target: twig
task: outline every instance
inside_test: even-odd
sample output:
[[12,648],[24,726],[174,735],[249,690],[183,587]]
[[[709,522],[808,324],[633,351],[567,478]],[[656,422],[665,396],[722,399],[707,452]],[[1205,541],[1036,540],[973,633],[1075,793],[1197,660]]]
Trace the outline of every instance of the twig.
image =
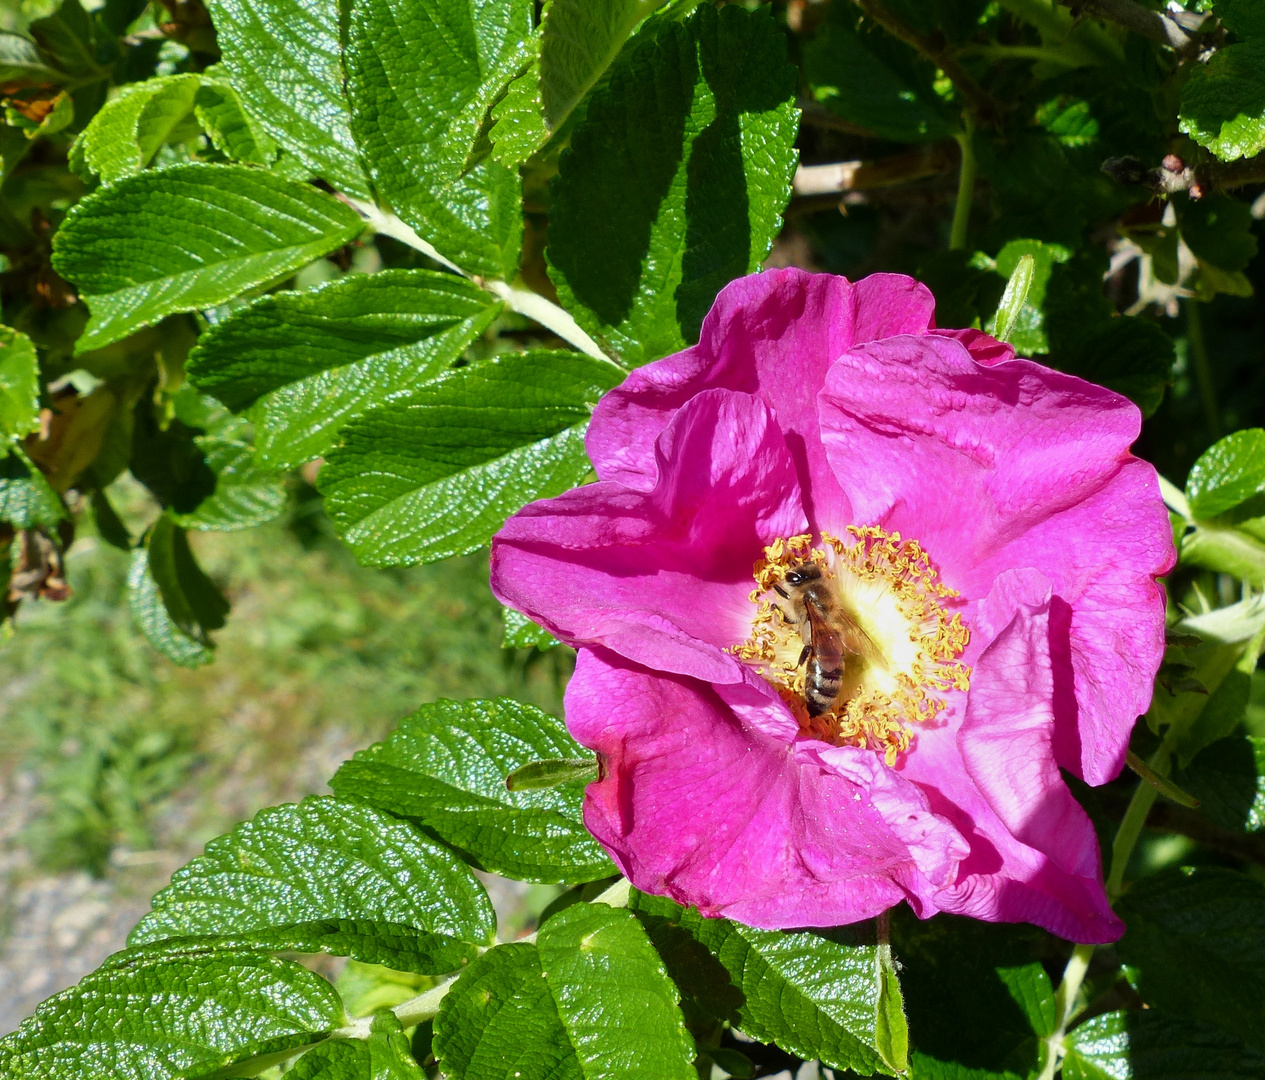
[[806,99],[800,99],[796,106],[800,110],[802,123],[815,127],[870,138],[876,137],[873,132],[838,115],[822,104]]
[[871,189],[896,185],[950,172],[958,162],[958,146],[956,140],[945,140],[915,148],[907,152],[874,160],[859,160],[798,166],[793,183],[793,194],[803,197]]
[[865,14],[892,34],[924,54],[949,78],[980,121],[991,122],[1002,113],[1001,105],[981,87],[949,51],[942,36],[923,34],[874,0],[854,0]]
[[1171,47],[1182,54],[1196,51],[1201,47],[1200,32],[1208,17],[1205,13],[1182,13],[1156,12],[1130,0],[1057,0],[1062,4],[1072,9],[1075,14],[1087,13],[1106,19],[1152,40]]

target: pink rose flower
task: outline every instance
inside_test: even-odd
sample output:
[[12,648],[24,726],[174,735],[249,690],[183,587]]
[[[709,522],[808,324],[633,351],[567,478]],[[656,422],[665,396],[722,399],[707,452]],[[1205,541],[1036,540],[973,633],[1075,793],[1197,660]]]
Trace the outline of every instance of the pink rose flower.
[[637,888],[762,928],[841,925],[874,916],[905,899],[922,918],[941,910],[993,921],[1030,921],[1074,942],[1110,942],[1124,929],[1107,904],[1095,831],[1058,770],[1100,785],[1120,772],[1134,720],[1147,707],[1164,648],[1164,596],[1156,580],[1176,558],[1154,468],[1130,454],[1141,414],[1125,397],[1022,358],[979,331],[934,330],[934,297],[913,278],[878,274],[858,282],[791,269],[752,275],[725,287],[703,324],[698,345],[635,371],[596,406],[586,441],[599,481],[528,506],[508,521],[492,545],[493,592],[580,651],[564,707],[570,732],[603,760],[603,777],[586,789],[585,823]]

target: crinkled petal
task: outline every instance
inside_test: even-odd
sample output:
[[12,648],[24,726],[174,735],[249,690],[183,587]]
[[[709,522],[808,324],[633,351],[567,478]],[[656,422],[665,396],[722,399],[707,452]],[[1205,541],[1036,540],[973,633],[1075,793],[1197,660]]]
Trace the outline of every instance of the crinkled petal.
[[494,540],[491,559],[493,592],[501,602],[524,612],[569,644],[601,644],[646,666],[722,683],[742,680],[745,667],[723,650],[744,640],[750,630],[752,565],[772,539],[804,531],[800,488],[785,442],[768,407],[748,394],[711,389],[689,400],[658,435],[656,485],[644,492],[614,481],[598,482],[528,506],[510,519]]
[[839,530],[849,521],[847,505],[821,450],[815,396],[831,363],[855,343],[926,330],[933,316],[934,300],[929,291],[914,279],[892,274],[874,275],[854,284],[841,277],[785,268],[741,278],[723,288],[703,323],[698,345],[639,369],[597,404],[585,443],[600,478],[645,488],[655,479],[654,441],[678,409],[695,394],[716,386],[756,395],[774,410],[796,462],[805,492],[805,507],[816,528]]
[[860,523],[875,524],[920,540],[948,582],[969,600],[981,600],[998,574],[1009,568],[1033,566],[1049,577],[1058,598],[1053,621],[1066,625],[1066,646],[1055,655],[1059,762],[1092,783],[1103,783],[1119,770],[1129,729],[1147,703],[1163,645],[1162,597],[1153,580],[1172,566],[1172,538],[1153,469],[1128,454],[1141,422],[1136,406],[1112,392],[1022,359],[984,365],[973,360],[963,343],[944,336],[901,337],[856,346],[831,369],[819,399],[826,451]]
[[921,731],[901,770],[929,790],[932,806],[953,821],[970,842],[971,854],[959,867],[956,883],[935,896],[937,908],[993,921],[1030,921],[1073,941],[1098,943],[1117,939],[1124,927],[1111,911],[1103,886],[1097,842],[1091,820],[1069,792],[1058,770],[1052,748],[1053,669],[1050,656],[1050,584],[1038,572],[1022,571],[1002,575],[980,615],[984,633],[1001,628],[976,661],[963,722]]
[[[871,778],[860,764],[849,775],[809,753],[743,724],[729,702],[769,692],[756,685],[713,687],[699,681],[645,670],[601,649],[582,649],[566,697],[567,723],[577,740],[603,756],[604,776],[586,789],[585,823],[637,888],[697,906],[705,915],[730,917],[761,928],[840,925],[871,917],[905,898],[922,874],[907,844],[886,819],[900,799],[880,783],[872,798]],[[928,815],[906,830],[929,865],[942,862],[925,834],[935,832],[965,850],[957,834]],[[926,814],[926,800],[909,784],[904,799],[915,814]]]

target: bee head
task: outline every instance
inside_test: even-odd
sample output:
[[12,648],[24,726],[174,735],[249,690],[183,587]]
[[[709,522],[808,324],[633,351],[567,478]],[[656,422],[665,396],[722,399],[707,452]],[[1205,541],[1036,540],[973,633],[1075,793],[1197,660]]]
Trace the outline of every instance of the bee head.
[[822,576],[820,568],[812,563],[806,563],[791,569],[786,572],[784,579],[786,583],[796,587],[815,580],[819,580]]

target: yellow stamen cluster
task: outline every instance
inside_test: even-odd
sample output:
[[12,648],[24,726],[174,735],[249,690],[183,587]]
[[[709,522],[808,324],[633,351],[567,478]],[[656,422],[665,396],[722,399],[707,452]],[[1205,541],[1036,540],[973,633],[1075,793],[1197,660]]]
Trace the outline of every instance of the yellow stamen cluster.
[[[958,613],[949,613],[943,602],[959,595],[941,583],[928,555],[917,542],[877,527],[848,526],[849,541],[823,533],[818,547],[810,534],[780,538],[767,547],[754,568],[755,588],[749,596],[756,608],[749,639],[731,650],[736,656],[758,667],[789,704],[805,734],[839,745],[854,745],[882,751],[889,766],[910,746],[909,725],[930,722],[945,707],[944,694],[969,688],[970,668],[957,660],[968,644],[969,632]],[[819,566],[836,602],[835,618],[848,623],[852,641],[864,644],[846,655],[843,686],[831,710],[811,718],[805,705],[806,666],[798,663],[804,644],[794,605],[778,596],[775,585],[795,594],[784,584],[787,572],[809,563]]]

